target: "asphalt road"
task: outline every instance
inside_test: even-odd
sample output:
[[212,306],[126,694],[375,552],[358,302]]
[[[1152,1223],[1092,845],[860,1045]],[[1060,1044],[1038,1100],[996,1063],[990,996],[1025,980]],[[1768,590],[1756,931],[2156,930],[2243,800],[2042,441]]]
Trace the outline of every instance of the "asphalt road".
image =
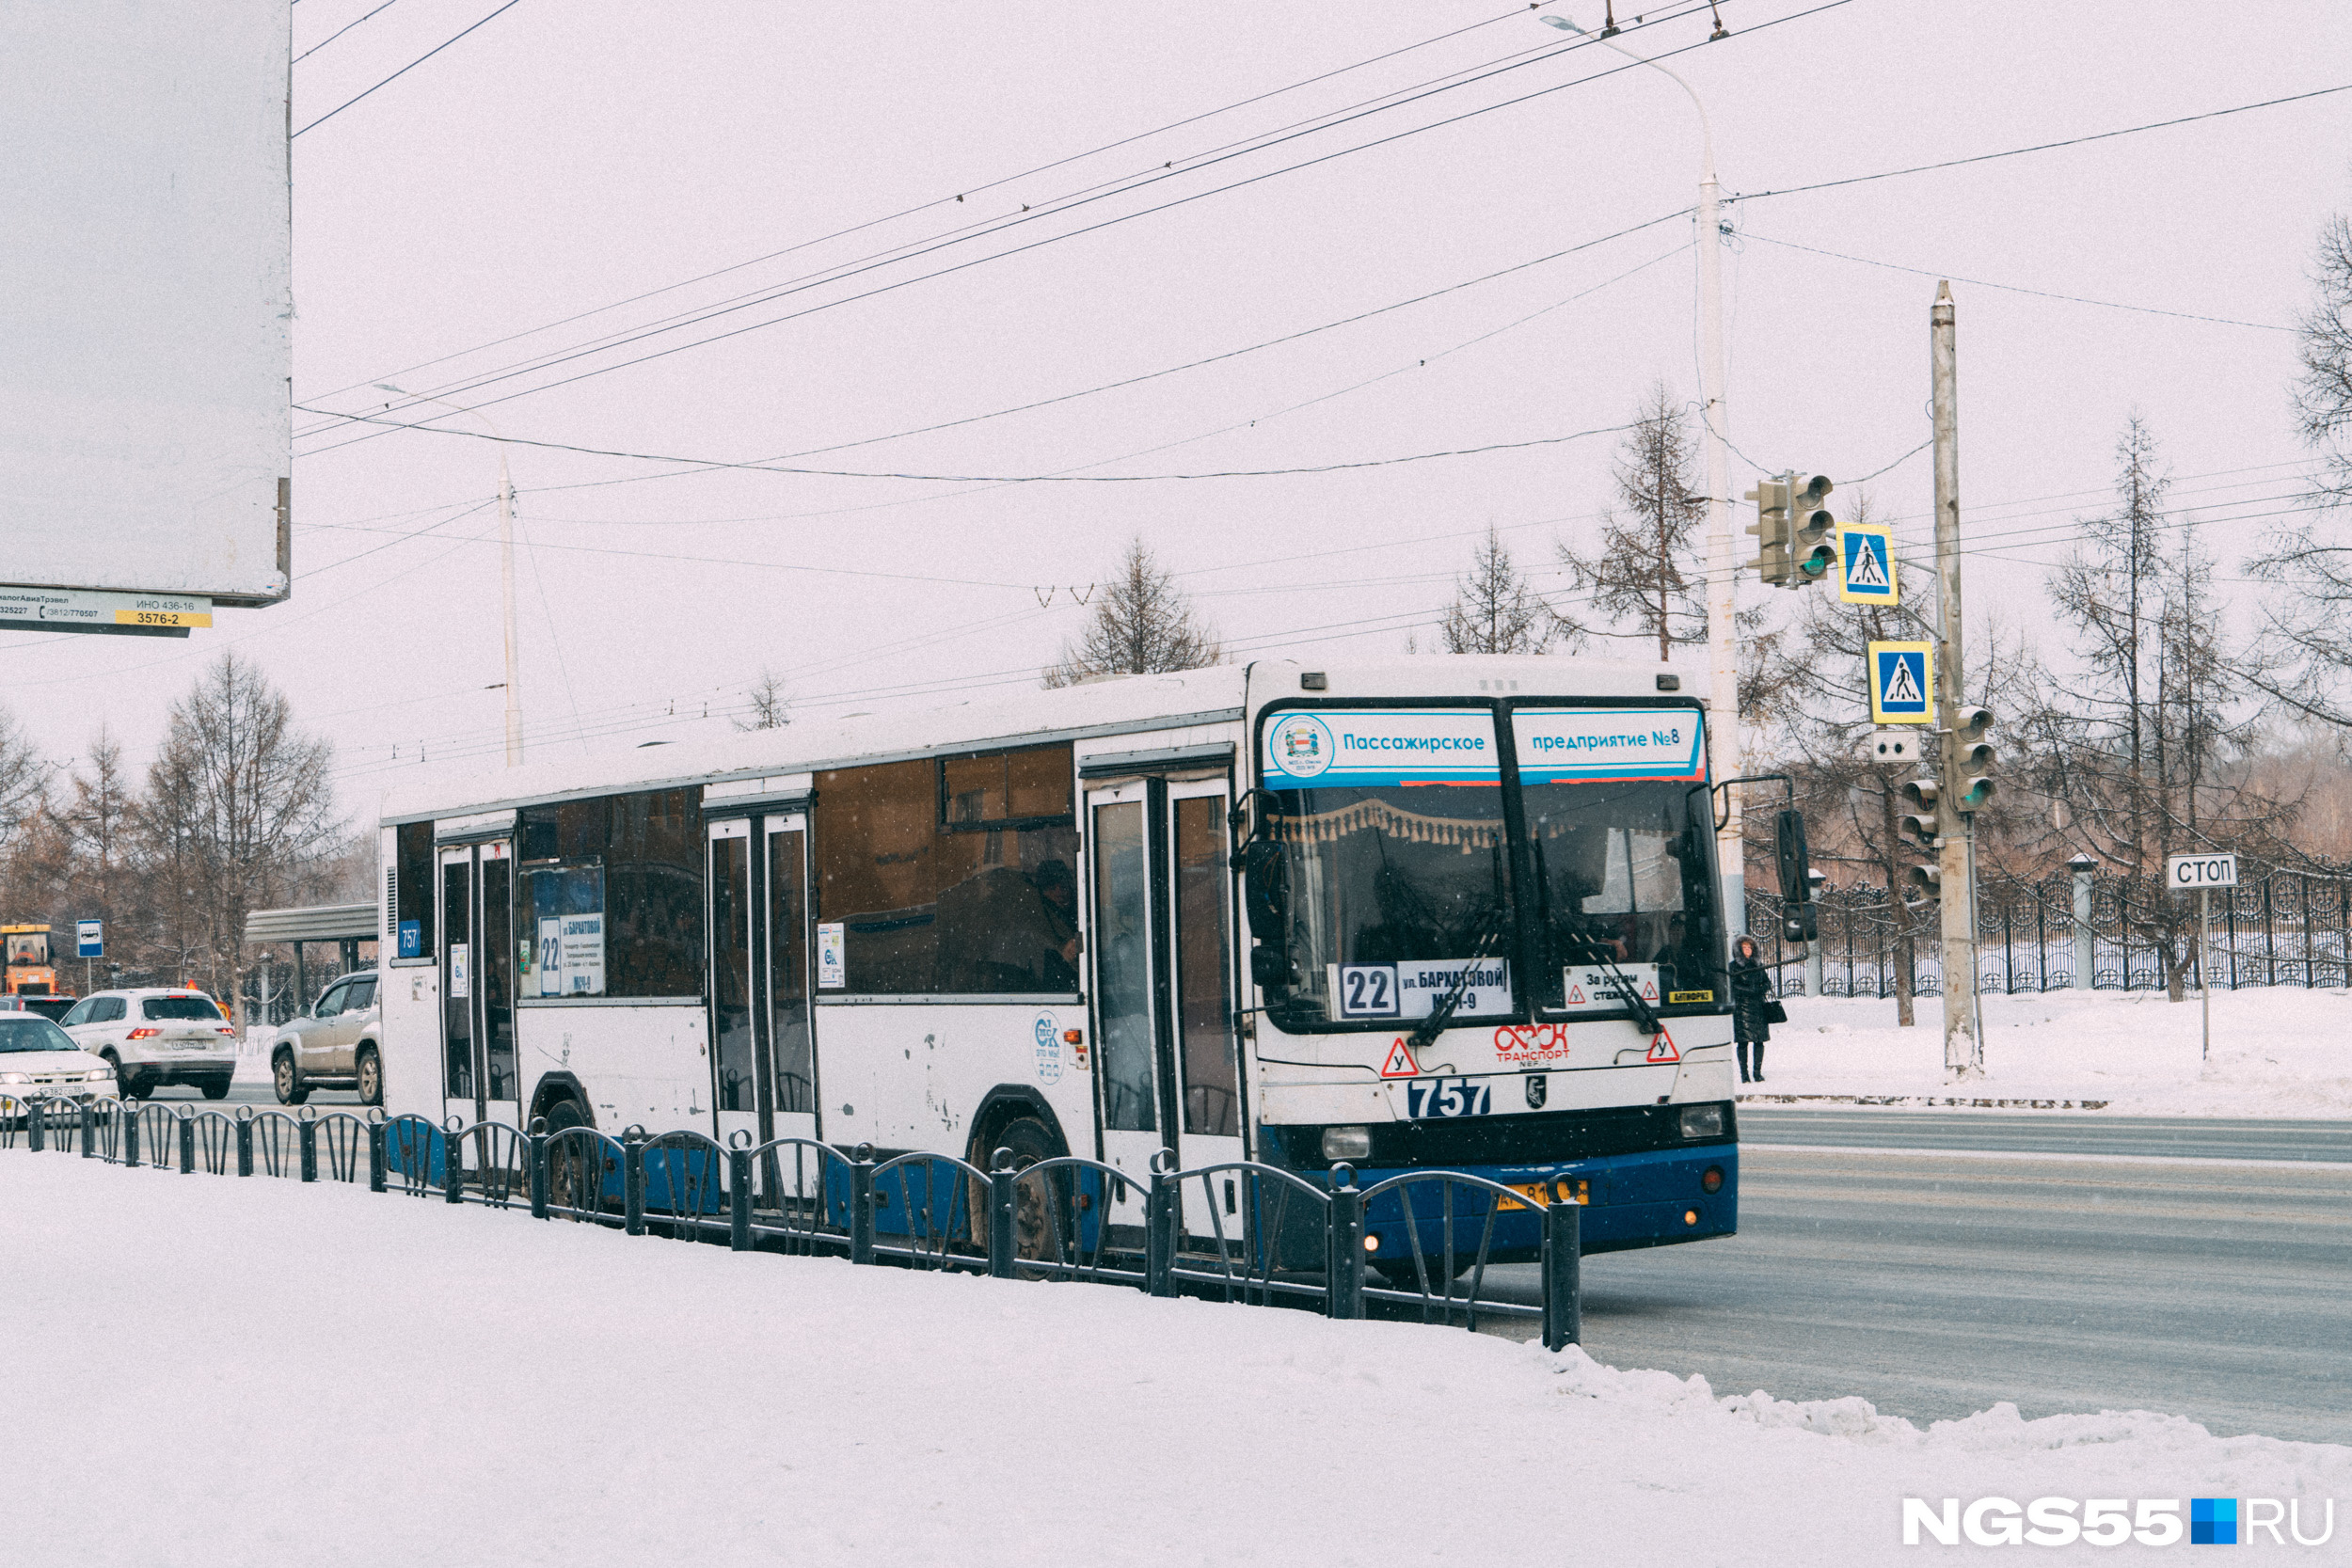
[[2128,1117],[2049,1112],[1917,1111],[1896,1109],[1794,1109],[1740,1106],[1736,1114],[1742,1146],[1781,1145],[1893,1148],[1914,1150],[1956,1149],[2168,1158],[2246,1159],[2352,1163],[2352,1120]]
[[[2352,1169],[2312,1163],[2308,1152],[2260,1162],[2082,1156],[2078,1132],[2005,1128],[2006,1117],[1952,1117],[1984,1125],[1976,1144],[2075,1138],[2051,1154],[1957,1152],[1934,1146],[1902,1153],[1775,1147],[1756,1131],[1742,1115],[1741,1233],[1734,1238],[1584,1260],[1584,1345],[1605,1363],[1703,1374],[1718,1394],[1761,1389],[1787,1400],[1859,1396],[1917,1422],[1965,1416],[2000,1401],[2013,1402],[2026,1417],[2137,1407],[2189,1416],[2217,1433],[2352,1443]],[[1760,1134],[1815,1146],[1839,1141],[1836,1127],[1800,1120],[1822,1113],[1786,1113]],[[2279,1132],[2232,1132],[2223,1123],[2202,1135],[2234,1148],[2310,1146]],[[1920,1124],[1910,1136],[1957,1141],[1959,1133]],[[1534,1271],[1513,1270],[1533,1303]]]
[[[272,1086],[265,1083],[238,1083],[233,1085],[225,1101],[208,1102],[225,1108],[244,1104],[280,1109]],[[307,1102],[313,1105],[358,1108],[360,1103],[356,1091],[318,1088],[311,1091]],[[199,1089],[184,1085],[157,1087],[149,1097],[156,1101],[207,1103]]]

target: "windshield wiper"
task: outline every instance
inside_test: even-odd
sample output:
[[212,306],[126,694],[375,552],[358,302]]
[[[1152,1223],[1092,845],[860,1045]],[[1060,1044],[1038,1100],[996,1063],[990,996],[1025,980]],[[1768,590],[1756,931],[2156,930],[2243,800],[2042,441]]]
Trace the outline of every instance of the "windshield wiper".
[[1620,966],[1607,947],[1595,942],[1593,945],[1597,964],[1608,972],[1615,982],[1640,1032],[1653,1037],[1661,1031],[1661,1022],[1656,1013],[1639,994],[1629,974]]
[[1448,1024],[1468,990],[1470,982],[1479,964],[1493,952],[1507,928],[1507,920],[1499,918],[1473,942],[1473,951],[1446,992],[1407,1037],[1408,1043],[1416,1054],[1433,1041]]
[[[1595,956],[1595,961],[1611,974],[1622,994],[1640,1032],[1654,1036],[1661,1031],[1658,1016],[1639,995],[1630,977],[1618,964],[1606,943],[1586,928],[1574,931]],[[1549,876],[1541,832],[1545,820],[1539,817],[1534,838],[1539,919],[1548,945],[1553,929]],[[1545,957],[1548,962],[1553,956],[1547,951]]]
[[1492,867],[1495,885],[1495,916],[1472,943],[1472,952],[1445,993],[1406,1038],[1416,1056],[1447,1026],[1458,1006],[1480,962],[1493,953],[1511,926],[1509,900],[1505,896],[1502,883],[1500,839],[1492,847]]

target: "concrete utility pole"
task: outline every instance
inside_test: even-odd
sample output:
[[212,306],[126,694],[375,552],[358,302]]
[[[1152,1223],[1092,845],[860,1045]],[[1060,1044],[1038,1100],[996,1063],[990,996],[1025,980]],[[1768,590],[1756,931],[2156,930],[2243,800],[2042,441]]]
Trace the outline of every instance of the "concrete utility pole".
[[1955,311],[1947,282],[1940,281],[1931,315],[1934,468],[1934,534],[1940,625],[1937,721],[1942,736],[1942,786],[1937,802],[1939,878],[1946,1068],[1957,1078],[1981,1074],[1983,1064],[1976,999],[1974,868],[1969,841],[1973,816],[1957,809],[1961,781],[1953,737],[1963,699],[1963,632],[1958,483]]
[[[1740,721],[1737,694],[1736,578],[1727,439],[1721,266],[1720,192],[1712,149],[1711,127],[1703,101],[1686,79],[1667,67],[1613,40],[1612,26],[1596,35],[1562,14],[1538,18],[1556,28],[1578,34],[1667,76],[1691,98],[1702,130],[1702,164],[1695,216],[1699,296],[1699,367],[1708,515],[1706,559],[1710,678],[1707,731],[1710,777],[1726,780],[1740,773]],[[1742,825],[1739,787],[1724,790],[1726,820],[1717,844],[1726,944],[1747,931]],[[1719,22],[1709,42],[1727,36]]]

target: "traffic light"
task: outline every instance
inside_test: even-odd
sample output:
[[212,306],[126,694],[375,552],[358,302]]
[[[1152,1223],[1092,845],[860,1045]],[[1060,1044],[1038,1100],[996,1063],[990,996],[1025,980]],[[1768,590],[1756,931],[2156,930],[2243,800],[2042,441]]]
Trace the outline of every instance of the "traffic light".
[[1933,901],[1940,896],[1940,874],[1937,866],[1927,864],[1910,866],[1904,874],[1905,902],[1908,907]]
[[1995,719],[1989,709],[1968,706],[1958,711],[1951,732],[1945,736],[1946,751],[1944,776],[1954,791],[1953,810],[1965,813],[1974,812],[1990,802],[1995,792],[1995,781],[1991,775],[1995,757],[1994,750],[1984,738]]
[[1835,519],[1826,507],[1826,498],[1835,486],[1827,476],[1813,475],[1802,490],[1795,491],[1790,501],[1790,549],[1794,572],[1792,585],[1801,587],[1824,578],[1836,562]]
[[1940,835],[1937,808],[1940,792],[1938,784],[1933,781],[1922,778],[1906,781],[1899,793],[1911,813],[1899,816],[1898,824],[1899,835],[1915,841],[1922,846],[1932,847]]
[[1790,526],[1790,485],[1787,476],[1762,479],[1745,498],[1756,501],[1757,519],[1745,530],[1758,537],[1759,554],[1755,562],[1763,582],[1770,587],[1788,587],[1793,570]]
[[1795,809],[1785,809],[1775,815],[1775,860],[1783,899],[1793,904],[1806,901],[1811,897],[1809,851],[1804,815]]

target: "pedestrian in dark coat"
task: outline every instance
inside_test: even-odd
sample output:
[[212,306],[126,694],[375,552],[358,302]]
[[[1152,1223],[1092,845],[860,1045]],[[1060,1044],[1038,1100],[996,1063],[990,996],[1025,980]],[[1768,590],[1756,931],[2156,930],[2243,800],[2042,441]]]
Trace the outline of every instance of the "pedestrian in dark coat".
[[1729,985],[1733,1007],[1733,1019],[1741,1082],[1763,1082],[1764,1047],[1770,1037],[1767,1008],[1770,1002],[1771,975],[1759,960],[1757,945],[1753,938],[1743,935],[1737,940],[1729,970]]

